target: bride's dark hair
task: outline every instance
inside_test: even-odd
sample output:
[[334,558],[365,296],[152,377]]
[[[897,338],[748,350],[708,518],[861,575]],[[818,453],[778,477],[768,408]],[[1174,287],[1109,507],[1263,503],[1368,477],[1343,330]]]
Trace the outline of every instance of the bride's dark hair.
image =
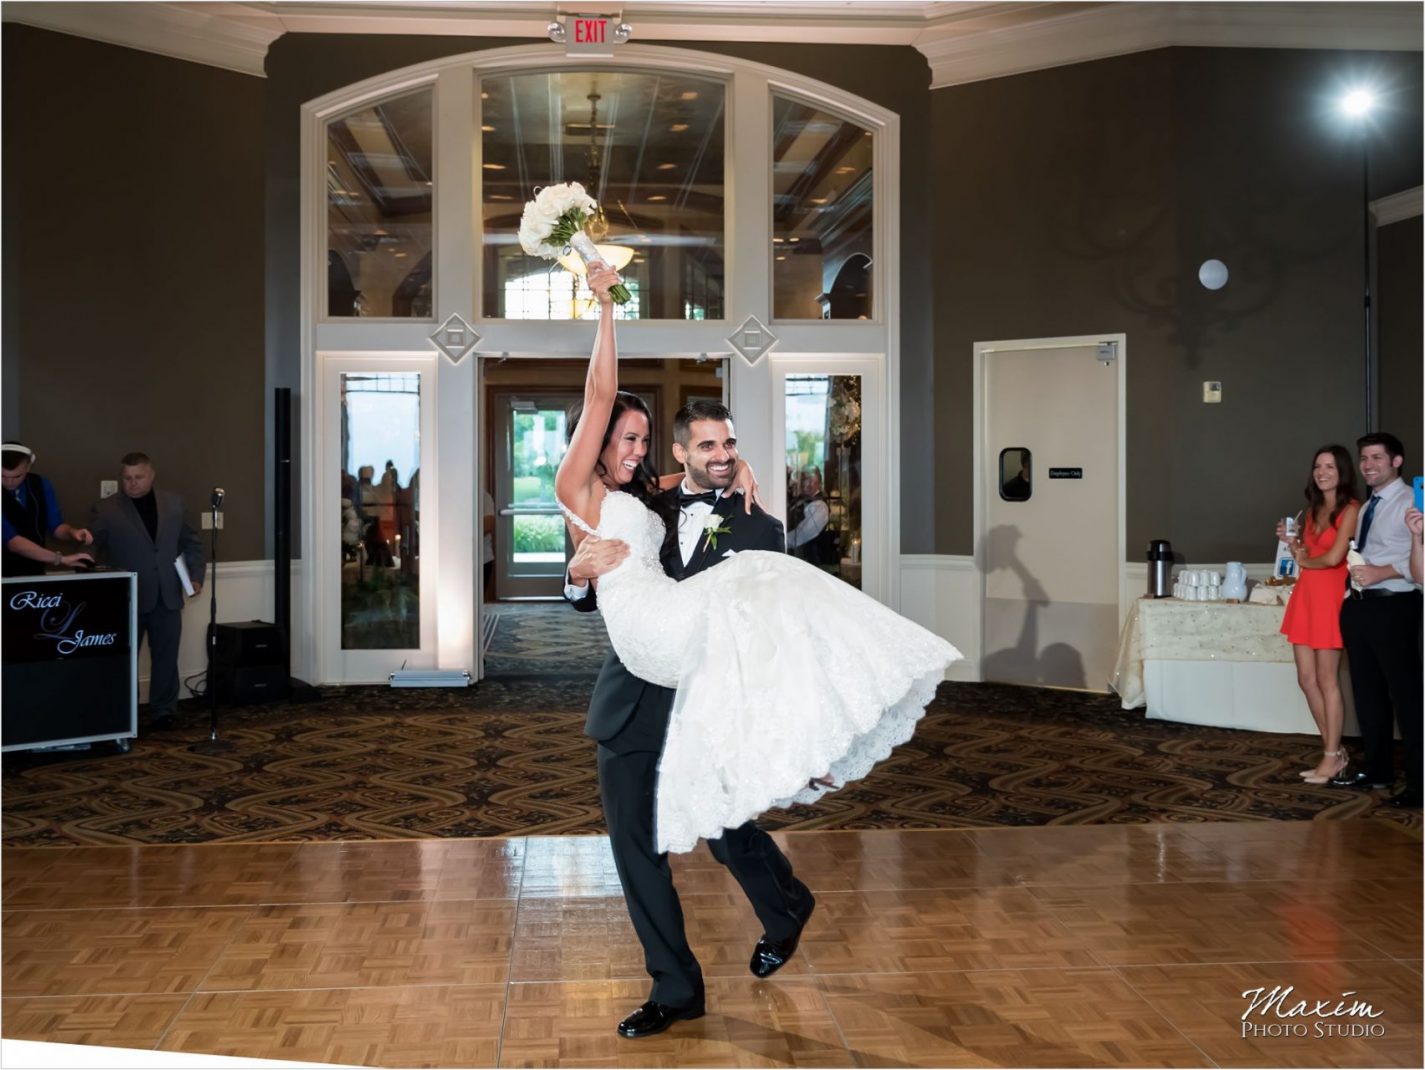
[[[646,403],[638,395],[625,391],[618,391],[600,445],[600,459],[596,462],[595,471],[601,478],[608,475],[601,458],[602,453],[610,444],[618,421],[627,411],[635,411],[643,415],[649,427],[649,447],[629,482],[618,487],[637,498],[662,519],[666,530],[676,536],[679,512],[676,506],[661,494],[658,474],[651,461],[654,455],[652,431],[653,419]],[[569,408],[566,439],[571,441],[583,412],[582,399]]]

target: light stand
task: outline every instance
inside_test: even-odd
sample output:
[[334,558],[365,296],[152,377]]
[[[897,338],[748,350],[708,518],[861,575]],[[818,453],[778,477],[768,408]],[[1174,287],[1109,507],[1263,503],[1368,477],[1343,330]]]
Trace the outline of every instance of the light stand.
[[224,496],[222,488],[214,488],[211,499],[211,553],[212,569],[209,583],[210,601],[210,619],[207,635],[207,664],[205,688],[209,703],[210,721],[210,733],[208,739],[191,744],[188,749],[197,753],[210,754],[226,753],[234,748],[232,743],[218,737],[217,690],[213,671],[217,638],[216,580],[217,564],[218,511]]
[[1369,127],[1363,119],[1361,131],[1361,145],[1363,184],[1362,191],[1363,243],[1364,341],[1364,373],[1365,433],[1370,434],[1374,427],[1373,390],[1372,315],[1371,278],[1372,274],[1370,189],[1369,168]]
[[1340,99],[1340,108],[1343,113],[1358,124],[1361,144],[1363,186],[1362,193],[1363,246],[1364,384],[1365,432],[1370,433],[1374,427],[1371,276],[1372,272],[1369,156],[1370,114],[1376,103],[1376,97],[1370,88],[1355,88]]

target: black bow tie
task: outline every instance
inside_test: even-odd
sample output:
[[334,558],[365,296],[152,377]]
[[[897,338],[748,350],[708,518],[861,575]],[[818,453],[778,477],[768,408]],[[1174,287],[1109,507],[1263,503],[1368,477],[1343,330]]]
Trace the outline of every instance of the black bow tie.
[[687,493],[680,490],[678,500],[680,508],[685,508],[691,504],[698,502],[704,502],[710,505],[714,505],[718,497],[717,490],[694,494]]

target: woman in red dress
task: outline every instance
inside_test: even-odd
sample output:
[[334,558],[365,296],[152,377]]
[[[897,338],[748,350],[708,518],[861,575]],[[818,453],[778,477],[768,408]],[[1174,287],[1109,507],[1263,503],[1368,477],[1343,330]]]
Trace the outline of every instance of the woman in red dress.
[[[1344,710],[1338,675],[1343,644],[1338,623],[1347,580],[1346,553],[1355,534],[1359,504],[1355,488],[1355,468],[1347,451],[1341,445],[1329,445],[1317,450],[1305,492],[1308,504],[1297,536],[1290,540],[1300,574],[1288,602],[1281,629],[1293,648],[1299,683],[1323,740],[1323,758],[1316,767],[1301,774],[1308,783],[1319,784],[1345,772],[1348,757],[1341,743]],[[1282,524],[1278,524],[1278,538],[1286,538]]]

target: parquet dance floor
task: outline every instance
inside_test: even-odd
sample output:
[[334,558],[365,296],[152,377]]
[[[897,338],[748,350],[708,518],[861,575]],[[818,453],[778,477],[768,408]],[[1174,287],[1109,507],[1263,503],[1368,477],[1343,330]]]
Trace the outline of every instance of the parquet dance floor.
[[[691,939],[708,979],[708,1016],[639,1042],[617,1038],[614,1023],[643,1000],[648,986],[605,839],[597,836],[311,843],[12,848],[4,850],[3,1031],[5,1038],[374,1066],[1421,1066],[1422,1046],[1421,841],[1409,830],[1376,820],[1087,826],[980,830],[785,832],[776,835],[819,902],[796,957],[772,980],[757,982],[745,967],[759,928],[739,889],[703,848],[675,862]],[[1287,998],[1253,1010],[1253,1003],[1291,985]]]

